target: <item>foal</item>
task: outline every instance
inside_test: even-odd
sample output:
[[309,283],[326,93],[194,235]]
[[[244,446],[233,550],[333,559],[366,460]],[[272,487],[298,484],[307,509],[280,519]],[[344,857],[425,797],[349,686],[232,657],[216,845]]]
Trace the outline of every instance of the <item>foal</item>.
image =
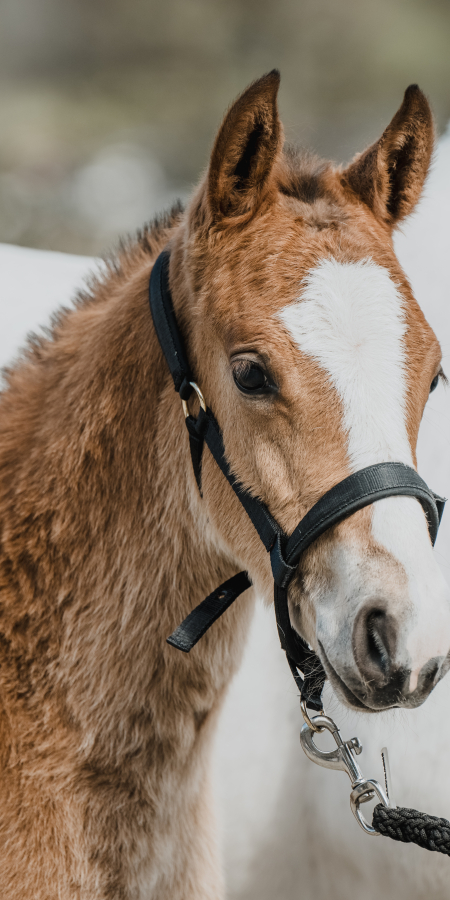
[[[227,457],[238,480],[263,500],[287,533],[326,490],[362,466],[393,459],[414,466],[417,434],[427,395],[440,376],[440,346],[416,303],[392,247],[392,230],[415,206],[427,172],[434,143],[429,105],[417,86],[408,89],[401,107],[379,141],[343,170],[284,149],[276,103],[279,75],[274,71],[251,86],[230,109],[217,136],[208,171],[184,214],[179,208],[140,235],[78,301],[75,310],[59,314],[48,339],[34,341],[8,376],[8,386],[0,398],[0,881],[3,900],[218,900],[223,894],[210,798],[209,761],[212,737],[226,688],[240,661],[253,606],[252,591],[245,593],[187,657],[167,645],[166,638],[206,593],[241,569],[248,571],[258,594],[270,599],[272,583],[269,558],[229,485],[205,450],[201,497],[191,467],[182,411],[154,331],[148,307],[148,282],[153,262],[164,245],[171,248],[170,280],[176,314],[199,384],[222,429]],[[307,551],[290,589],[291,622],[318,653],[336,690],[350,706],[371,710],[420,704],[446,670],[450,639],[449,593],[434,561],[424,513],[416,499],[401,497],[382,500],[332,529]]]

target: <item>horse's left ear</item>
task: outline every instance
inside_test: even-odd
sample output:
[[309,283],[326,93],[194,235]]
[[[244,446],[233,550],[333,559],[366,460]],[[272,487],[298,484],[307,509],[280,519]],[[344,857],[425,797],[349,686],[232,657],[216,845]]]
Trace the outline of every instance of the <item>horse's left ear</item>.
[[342,178],[343,186],[348,186],[372,211],[376,217],[393,227],[413,210],[420,196],[429,167],[434,144],[434,129],[432,113],[427,99],[417,85],[411,85],[407,89],[401,106],[379,140],[356,158],[344,172]]
[[217,135],[211,157],[208,175],[208,196],[209,206],[214,219],[244,217],[256,211],[266,191],[273,166],[282,145],[282,130],[277,108],[277,95],[281,76],[276,69],[255,82],[237,99],[228,112]]

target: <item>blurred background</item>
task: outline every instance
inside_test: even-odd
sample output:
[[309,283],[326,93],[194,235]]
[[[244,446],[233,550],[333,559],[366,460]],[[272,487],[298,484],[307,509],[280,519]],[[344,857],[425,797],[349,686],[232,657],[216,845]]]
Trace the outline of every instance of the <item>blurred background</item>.
[[440,133],[450,118],[450,0],[230,0],[0,0],[0,241],[83,254],[98,254],[114,245],[119,234],[132,231],[177,197],[184,199],[206,165],[214,134],[229,103],[250,81],[276,66],[282,73],[280,107],[288,141],[305,145],[341,163],[380,134],[400,103],[406,85],[417,81],[432,101]]

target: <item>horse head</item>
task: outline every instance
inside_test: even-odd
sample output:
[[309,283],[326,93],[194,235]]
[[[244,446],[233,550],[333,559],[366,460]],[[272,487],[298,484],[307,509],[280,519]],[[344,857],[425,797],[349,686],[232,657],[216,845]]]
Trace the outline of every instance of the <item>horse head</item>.
[[[418,202],[429,165],[435,137],[429,103],[416,85],[407,89],[401,107],[378,141],[344,169],[285,147],[277,109],[278,73],[274,71],[249,87],[230,108],[217,135],[208,169],[173,240],[170,275],[177,311],[197,380],[222,429],[227,459],[234,475],[252,494],[262,500],[287,534],[326,491],[352,473],[370,465],[394,460],[416,468],[417,433],[429,393],[442,377],[440,345],[418,305],[393,250],[393,231]],[[434,557],[424,511],[413,497],[388,497],[360,510],[325,533],[303,555],[288,592],[292,626],[316,650],[337,693],[351,706],[369,710],[420,705],[449,667],[450,629],[450,594]],[[259,594],[270,599],[273,585],[269,559],[242,507],[210,455],[205,452],[202,501],[192,478],[193,502],[206,512],[208,536],[236,565],[247,570]]]

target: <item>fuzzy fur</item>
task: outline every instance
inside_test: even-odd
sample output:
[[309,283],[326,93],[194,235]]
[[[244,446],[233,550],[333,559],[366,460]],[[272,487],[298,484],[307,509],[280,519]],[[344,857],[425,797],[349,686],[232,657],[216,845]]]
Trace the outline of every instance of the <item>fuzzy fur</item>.
[[[406,414],[412,455],[427,394],[440,359],[437,341],[418,308],[393,252],[390,225],[363,201],[355,201],[355,178],[350,190],[341,171],[282,152],[282,133],[276,109],[277,73],[273,73],[251,87],[228,113],[213,152],[210,169],[184,214],[179,209],[126,245],[72,311],[59,314],[47,339],[34,341],[8,376],[8,384],[0,399],[0,881],[3,900],[217,900],[223,893],[209,785],[209,759],[212,736],[226,688],[240,661],[252,609],[252,591],[242,597],[186,657],[164,643],[168,634],[208,592],[241,568],[247,568],[259,592],[269,599],[272,580],[268,558],[234,494],[206,452],[203,470],[204,500],[199,497],[189,460],[188,441],[180,406],[154,332],[148,307],[148,278],[157,253],[169,242],[172,251],[170,277],[177,316],[199,384],[223,428],[227,457],[242,482],[265,501],[287,532],[325,490],[349,473],[349,462],[340,400],[316,362],[287,344],[282,324],[274,328],[274,314],[295,299],[304,275],[325,256],[348,262],[370,258],[388,270],[405,299],[407,369]],[[326,548],[348,533],[367,540],[370,517],[363,511],[319,542],[305,558],[304,582],[293,585],[292,602],[301,632],[316,646],[313,587],[322,584],[327,572]],[[272,371],[280,389],[276,405],[267,398],[250,402],[235,390],[229,359],[246,351],[258,355]],[[412,192],[419,195],[425,172],[411,166]],[[431,140],[419,116],[416,123],[425,143]]]

